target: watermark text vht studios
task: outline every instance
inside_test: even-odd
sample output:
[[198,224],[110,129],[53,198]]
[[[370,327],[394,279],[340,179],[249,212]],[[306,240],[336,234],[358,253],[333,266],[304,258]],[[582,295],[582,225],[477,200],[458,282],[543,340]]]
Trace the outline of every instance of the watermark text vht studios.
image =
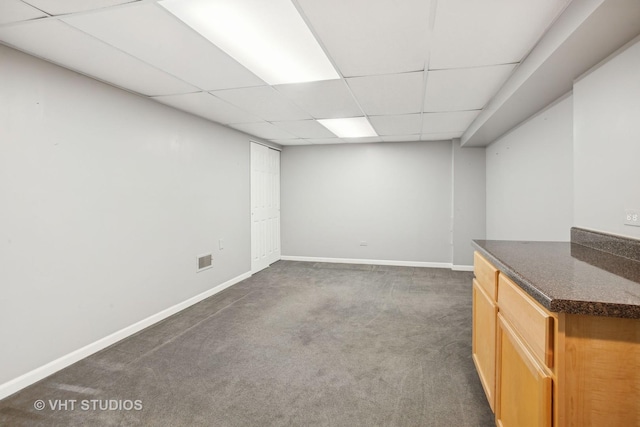
[[44,400],[40,399],[35,401],[33,405],[36,410],[43,410],[47,409],[55,411],[73,411],[77,410],[86,411],[139,411],[143,409],[143,404],[142,400],[119,399],[84,399],[80,400],[74,399],[50,399]]

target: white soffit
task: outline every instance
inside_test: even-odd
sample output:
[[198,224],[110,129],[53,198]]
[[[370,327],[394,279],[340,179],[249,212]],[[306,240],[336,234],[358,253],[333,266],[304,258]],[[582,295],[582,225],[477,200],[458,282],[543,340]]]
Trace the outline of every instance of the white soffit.
[[274,121],[295,120],[310,119],[311,117],[303,111],[294,105],[270,86],[260,86],[262,87],[245,88],[216,91],[211,92],[216,96],[232,104],[239,108],[255,115],[266,121]]
[[640,0],[586,0],[572,2],[493,98],[479,116],[465,132],[461,139],[462,146],[486,146],[551,103],[571,90],[574,80],[630,40],[640,34]]
[[419,72],[361,77],[346,79],[349,85],[364,111],[368,115],[378,115],[401,114],[418,113],[422,111],[423,85],[424,72]]
[[430,0],[404,0],[400,1],[386,0],[373,1],[367,0],[296,0],[302,11],[342,73],[345,77],[416,71],[423,70],[428,51],[428,27],[431,4]]
[[408,114],[406,115],[371,116],[368,118],[372,125],[380,136],[399,135],[412,135],[420,133],[422,125],[422,114]]
[[165,10],[153,3],[142,3],[127,7],[121,7],[93,13],[79,15],[61,19],[71,25],[121,50],[204,90],[210,90],[263,85],[263,81]]
[[429,69],[443,69],[520,62],[533,47],[542,35],[569,2],[569,0],[486,0],[480,1],[458,0],[438,1],[433,37]]
[[136,0],[23,0],[26,2],[52,15],[58,15],[104,8],[120,4],[128,3]]
[[261,122],[257,123],[242,123],[232,124],[229,126],[252,135],[269,140],[276,140],[296,139],[295,136],[267,122]]
[[164,95],[198,91],[195,87],[154,68],[116,49],[57,20],[50,19],[31,21],[0,28],[0,40],[19,49],[92,77],[147,96]]
[[276,126],[300,138],[329,138],[335,135],[315,120],[300,120],[298,121],[285,121],[271,122]]
[[424,106],[424,112],[452,111],[482,109],[488,101],[504,83],[515,68],[515,64],[500,65],[466,68],[429,71],[427,77],[426,92]]
[[173,95],[156,97],[152,98],[156,101],[216,122],[224,124],[256,122],[260,121],[259,118],[239,109],[216,97],[206,92],[198,92],[196,93]]
[[275,87],[277,91],[315,118],[333,118],[362,116],[364,114],[356,102],[344,80],[329,80],[325,81],[280,85]]
[[4,24],[14,22],[39,18],[47,16],[47,14],[22,2],[18,0],[0,0],[0,24]]
[[459,132],[464,132],[467,128],[477,116],[480,111],[460,111],[456,112],[432,113],[423,113],[423,123],[422,132],[423,136],[426,134],[442,133]]
[[438,141],[449,140],[457,138],[460,138],[463,132],[450,132],[432,133],[422,134],[420,140],[423,141]]

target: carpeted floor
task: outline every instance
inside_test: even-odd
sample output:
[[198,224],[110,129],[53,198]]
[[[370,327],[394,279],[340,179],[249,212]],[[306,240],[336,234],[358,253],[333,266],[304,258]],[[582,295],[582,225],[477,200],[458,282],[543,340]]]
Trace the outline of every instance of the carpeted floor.
[[[471,273],[437,269],[280,261],[250,278],[162,322],[73,365],[0,402],[0,425],[15,426],[87,425],[230,426],[491,426],[495,424],[471,360]],[[38,411],[33,407],[37,399],[44,400],[45,409]],[[67,402],[67,410],[50,408],[59,402]]]

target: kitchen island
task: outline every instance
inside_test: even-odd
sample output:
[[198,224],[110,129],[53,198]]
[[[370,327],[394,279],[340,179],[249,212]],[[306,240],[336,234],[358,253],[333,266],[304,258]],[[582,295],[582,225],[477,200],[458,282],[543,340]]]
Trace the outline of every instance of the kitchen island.
[[609,425],[640,426],[640,241],[575,228],[571,230],[572,242],[537,242],[477,240],[473,242],[475,249],[473,296],[473,358],[490,405],[496,414],[496,424],[504,426],[568,426]]

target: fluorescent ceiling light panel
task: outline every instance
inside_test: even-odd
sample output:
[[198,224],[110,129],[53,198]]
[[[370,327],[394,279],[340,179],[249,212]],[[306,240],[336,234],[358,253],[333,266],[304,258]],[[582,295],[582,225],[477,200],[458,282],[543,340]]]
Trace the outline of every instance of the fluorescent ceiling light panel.
[[340,77],[295,7],[290,0],[165,0],[158,3],[235,59],[270,85],[336,79]]
[[366,117],[358,117],[356,118],[322,119],[317,121],[320,123],[340,138],[349,138],[370,137],[377,136],[377,134],[369,122]]

